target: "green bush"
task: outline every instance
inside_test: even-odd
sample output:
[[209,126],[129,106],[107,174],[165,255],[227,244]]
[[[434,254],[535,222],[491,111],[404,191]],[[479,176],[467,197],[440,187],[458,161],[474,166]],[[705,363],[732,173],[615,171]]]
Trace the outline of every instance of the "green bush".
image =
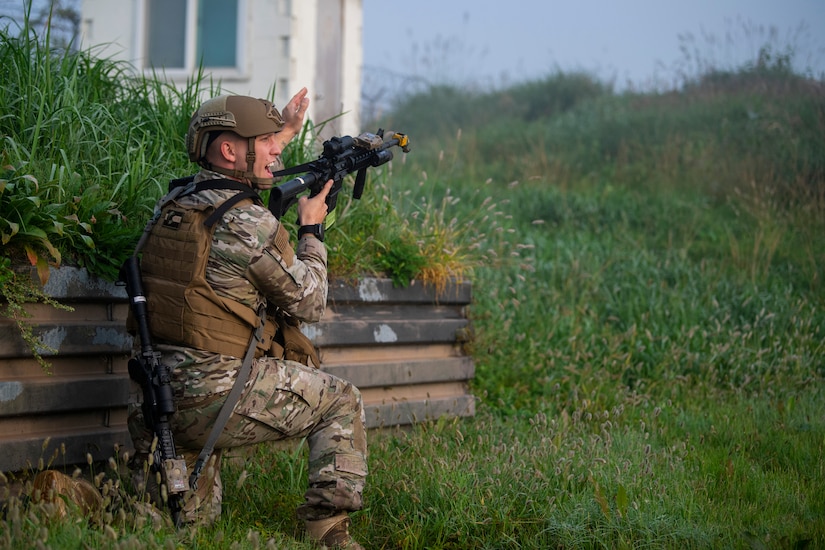
[[[188,106],[156,100],[172,93],[165,85],[132,77],[126,65],[95,57],[92,53],[52,49],[26,26],[16,37],[7,28],[0,33],[0,102],[4,115],[0,121],[5,181],[9,181],[3,193],[2,218],[7,227],[19,227],[18,232],[4,231],[6,251],[25,250],[35,263],[66,261],[89,268],[92,272],[111,279],[116,276],[118,268],[134,241],[167,179],[187,164],[181,145]],[[37,212],[21,206],[27,199]],[[175,120],[174,128],[166,127]]]

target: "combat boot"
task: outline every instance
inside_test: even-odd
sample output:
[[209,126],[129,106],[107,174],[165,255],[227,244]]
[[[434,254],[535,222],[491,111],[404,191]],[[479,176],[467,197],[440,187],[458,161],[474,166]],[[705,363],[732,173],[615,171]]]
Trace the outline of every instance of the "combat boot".
[[363,546],[354,541],[349,533],[350,519],[347,513],[343,513],[321,520],[309,520],[305,521],[307,533],[311,540],[321,544],[325,548],[337,549],[360,550],[365,550]]

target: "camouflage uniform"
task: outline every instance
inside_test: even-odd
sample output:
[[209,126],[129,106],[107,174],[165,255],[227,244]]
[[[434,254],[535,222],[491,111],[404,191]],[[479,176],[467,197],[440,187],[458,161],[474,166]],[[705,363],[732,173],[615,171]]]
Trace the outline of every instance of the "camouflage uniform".
[[[351,383],[301,363],[270,357],[262,357],[255,360],[243,394],[216,444],[215,463],[204,471],[197,500],[190,500],[184,508],[184,518],[191,520],[199,516],[214,520],[221,512],[220,449],[305,436],[309,447],[309,486],[298,512],[300,518],[310,520],[326,518],[342,511],[360,510],[362,506],[362,493],[367,472],[367,454],[364,414],[360,391]],[[277,306],[294,318],[306,322],[317,322],[324,312],[327,295],[327,254],[323,242],[311,237],[301,239],[293,256],[291,250],[283,254],[272,244],[280,222],[260,205],[238,206],[227,212],[216,226],[206,271],[207,280],[217,294],[255,308],[262,302]],[[171,372],[178,410],[171,419],[176,445],[183,450],[190,467],[206,441],[227,393],[231,390],[242,362],[240,358],[159,342],[156,347]],[[129,427],[137,453],[146,453],[151,436],[145,428],[138,404],[130,412]],[[235,193],[227,190],[207,190],[177,199],[184,206],[200,202],[219,203]],[[221,178],[216,174],[202,169],[195,181]]]

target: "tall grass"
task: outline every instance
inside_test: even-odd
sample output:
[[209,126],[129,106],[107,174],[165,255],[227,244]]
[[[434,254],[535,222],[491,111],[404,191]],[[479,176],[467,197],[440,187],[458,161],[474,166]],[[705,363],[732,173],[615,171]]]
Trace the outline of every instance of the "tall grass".
[[[0,97],[4,115],[0,121],[3,163],[8,173],[3,180],[13,184],[1,194],[3,210],[3,240],[8,252],[23,249],[44,268],[47,261],[58,263],[65,259],[88,267],[95,273],[112,278],[146,216],[172,175],[188,164],[182,152],[182,141],[193,104],[181,104],[185,97],[160,82],[134,77],[126,65],[95,57],[91,52],[75,52],[65,49],[54,49],[25,26],[17,36],[6,29],[0,37],[0,63],[2,74]],[[31,198],[28,210],[8,206],[20,196]],[[42,204],[49,211],[33,215]],[[171,104],[163,99],[171,96],[178,100]]]

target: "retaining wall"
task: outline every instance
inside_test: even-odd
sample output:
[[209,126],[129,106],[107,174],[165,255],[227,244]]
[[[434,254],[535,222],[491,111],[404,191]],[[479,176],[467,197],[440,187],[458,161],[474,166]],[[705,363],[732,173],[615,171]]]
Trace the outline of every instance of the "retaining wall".
[[[13,320],[0,316],[0,471],[17,471],[41,466],[59,466],[86,462],[87,452],[97,461],[112,457],[114,445],[131,448],[126,425],[127,406],[137,395],[128,377],[127,364],[133,340],[124,328],[129,305],[124,288],[90,276],[82,269],[62,268],[53,270],[43,292],[74,308],[68,312],[42,304],[28,304],[26,310],[32,315],[27,320],[42,343],[56,351],[40,350],[52,366],[49,374],[36,362]],[[403,425],[445,416],[472,416],[476,410],[467,383],[475,375],[472,360],[463,351],[469,328],[465,310],[471,300],[470,283],[452,283],[440,293],[416,283],[406,288],[394,288],[389,280],[368,278],[353,285],[340,282],[331,283],[327,312],[321,322],[303,329],[318,347],[323,369],[354,382],[362,391],[369,428]]]

